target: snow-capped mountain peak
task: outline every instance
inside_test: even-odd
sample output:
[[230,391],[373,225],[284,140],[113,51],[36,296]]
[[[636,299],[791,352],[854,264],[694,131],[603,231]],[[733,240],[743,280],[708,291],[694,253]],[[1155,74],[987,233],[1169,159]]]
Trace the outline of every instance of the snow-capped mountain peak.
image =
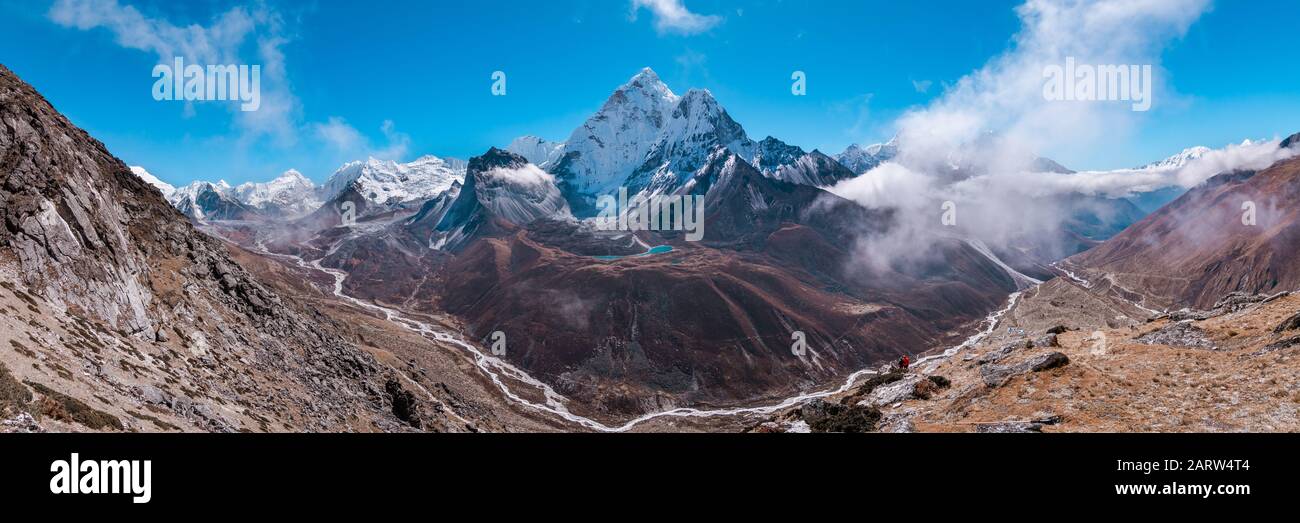
[[216,183],[201,180],[197,180],[192,182],[188,185],[177,189],[173,194],[177,199],[185,197],[190,197],[205,191],[212,191],[224,195],[229,195],[230,186],[223,180]]
[[427,199],[443,192],[455,181],[464,179],[465,163],[459,160],[443,159],[429,154],[408,163],[401,163],[391,160],[382,160],[371,157],[364,161],[355,161],[344,164],[327,181],[322,191],[326,201],[333,200],[349,188],[353,189],[368,201],[381,205],[401,203]]
[[677,103],[642,165],[627,178],[627,185],[632,193],[644,191],[650,194],[665,193],[676,190],[697,170],[703,166],[710,155],[721,147],[745,159],[754,158],[757,146],[706,89],[690,89]]
[[606,102],[605,107],[625,103],[629,103],[650,108],[657,106],[675,104],[679,97],[667,86],[653,70],[647,67],[635,75],[626,83],[616,90]]
[[130,166],[131,172],[147,183],[159,189],[166,200],[170,201],[177,188],[163,181],[150,173],[143,166]]
[[169,202],[183,214],[197,220],[235,220],[244,219],[256,214],[240,201],[229,184],[222,180],[217,183],[202,181],[196,181],[173,192]]
[[507,146],[506,150],[512,153],[520,155],[532,163],[545,169],[550,164],[562,153],[565,144],[561,142],[554,142],[532,135],[526,135],[515,139]]
[[1139,167],[1138,169],[1155,170],[1160,170],[1179,169],[1211,152],[1212,149],[1202,146],[1196,146],[1185,149],[1179,153],[1162,160]]
[[315,185],[306,178],[303,174],[295,169],[289,169],[276,178],[276,181],[281,181],[310,184]]
[[846,179],[852,178],[856,174],[832,158],[817,150],[803,155],[790,164],[780,166],[770,177],[794,184],[818,187],[828,187]]
[[241,184],[234,189],[234,194],[244,205],[288,215],[301,215],[312,211],[321,205],[316,185],[298,171],[290,168],[272,181],[263,183],[249,182]]
[[864,149],[867,153],[877,157],[885,157],[892,158],[897,155],[899,145],[897,136],[891,137],[891,139],[884,143],[872,144]]
[[[616,194],[620,187],[626,187],[631,193],[664,194],[677,190],[720,148],[755,166],[765,175],[774,177],[781,168],[794,165],[808,154],[803,150],[771,137],[755,143],[708,89],[692,88],[680,96],[675,95],[651,69],[644,69],[613,93],[600,110],[575,131],[553,156],[547,154],[546,144],[530,136],[516,140],[511,149],[530,158],[555,175],[559,186],[575,215],[582,217],[594,216],[597,212],[594,203],[599,196]],[[799,173],[791,173],[792,178],[802,180],[826,180],[843,178],[844,173],[812,156]]]
[[735,122],[707,89],[691,89],[681,99],[672,112],[671,119],[665,127],[665,135],[660,140],[659,146],[676,142],[691,142],[695,136],[704,136],[706,141],[714,141],[729,148],[743,157],[751,157],[754,145],[741,126]]
[[753,166],[766,175],[772,175],[781,167],[793,164],[806,154],[802,148],[784,142],[769,135],[757,144],[752,161]]
[[[556,183],[555,177],[530,163],[522,156],[493,147],[483,155],[470,159],[464,184],[455,195],[452,203],[436,202],[434,206],[444,208],[430,239],[430,246],[435,249],[456,249],[478,233],[496,229],[500,223],[524,225],[543,219],[569,220],[573,218],[567,203]],[[457,186],[453,184],[449,190],[454,191]]]
[[834,159],[854,173],[859,174],[866,172],[885,162],[892,160],[898,155],[898,139],[896,135],[887,142],[874,144],[863,147],[856,144],[849,145],[842,153],[835,155]]
[[647,67],[613,92],[600,109],[573,132],[548,166],[548,170],[555,174],[566,197],[579,213],[592,208],[596,195],[607,194],[621,186],[632,171],[642,165],[678,104],[679,97],[668,88],[653,71]]

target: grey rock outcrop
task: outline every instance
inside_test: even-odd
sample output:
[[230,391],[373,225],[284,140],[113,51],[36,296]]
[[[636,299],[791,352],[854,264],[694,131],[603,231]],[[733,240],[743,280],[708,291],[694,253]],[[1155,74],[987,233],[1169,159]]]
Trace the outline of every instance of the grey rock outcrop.
[[[166,409],[206,430],[237,430],[219,410],[245,411],[256,420],[277,414],[302,420],[298,430],[353,430],[359,418],[381,423],[398,423],[392,401],[404,402],[400,412],[415,413],[415,398],[383,390],[393,372],[339,335],[341,328],[322,315],[283,298],[236,263],[223,242],[202,233],[100,143],[59,114],[39,93],[0,65],[0,233],[0,264],[11,265],[21,281],[3,282],[34,294],[63,316],[104,331],[85,334],[106,348],[121,348],[130,358],[83,358],[96,387],[119,390],[103,370],[106,364],[121,367],[122,374],[144,376],[142,365],[155,366],[195,391],[225,402],[226,409],[217,409],[207,399],[166,393],[162,384],[135,389],[137,399],[146,404]],[[170,332],[178,335],[187,350],[173,351]],[[148,357],[132,346],[157,347]],[[261,430],[274,428],[263,420]]]
[[999,387],[1015,376],[1061,367],[1069,363],[1068,357],[1058,351],[1032,357],[1018,364],[1006,365],[987,365],[980,368],[982,379],[987,387]]
[[1170,346],[1209,349],[1214,349],[1215,345],[1207,336],[1205,331],[1196,326],[1189,320],[1176,322],[1157,330],[1138,337],[1135,341],[1142,344],[1151,345],[1165,345]]

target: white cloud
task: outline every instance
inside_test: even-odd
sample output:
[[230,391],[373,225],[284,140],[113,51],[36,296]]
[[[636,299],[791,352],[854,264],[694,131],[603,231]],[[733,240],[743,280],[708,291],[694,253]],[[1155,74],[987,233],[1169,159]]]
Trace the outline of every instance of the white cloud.
[[393,120],[385,120],[380,129],[387,143],[375,145],[363,134],[341,117],[333,116],[324,123],[316,123],[311,126],[317,138],[332,150],[337,157],[344,158],[372,157],[383,160],[403,161],[408,155],[410,143],[409,135],[397,131]]
[[1276,139],[1268,142],[1255,142],[1247,141],[1239,145],[1230,145],[1225,148],[1211,151],[1188,165],[1176,173],[1176,184],[1186,188],[1190,188],[1200,184],[1217,174],[1239,170],[1259,170],[1300,153],[1300,149],[1294,148],[1283,149],[1279,147],[1281,141]]
[[656,30],[661,33],[676,33],[686,35],[696,34],[707,31],[722,22],[722,17],[715,15],[702,15],[689,11],[681,0],[632,0],[632,19],[635,20],[636,14],[642,7],[651,11],[655,19]]
[[[146,16],[134,7],[121,5],[115,0],[57,0],[50,9],[47,16],[56,24],[81,30],[106,29],[112,33],[116,42],[123,47],[156,54],[160,64],[170,64],[178,55],[191,64],[261,64],[261,105],[258,111],[239,111],[237,103],[226,106],[235,113],[236,124],[243,132],[241,140],[247,142],[269,135],[284,144],[291,144],[295,138],[296,120],[301,104],[290,88],[287,78],[282,47],[288,40],[283,35],[283,25],[278,13],[260,4],[252,8],[234,7],[218,15],[207,25],[177,25],[167,20]],[[240,53],[251,40],[256,59],[243,60]],[[188,103],[184,114],[192,114],[194,109]]]
[[708,57],[704,54],[688,48],[681,54],[673,58],[678,68],[677,72],[679,77],[687,84],[707,84],[712,83],[710,71],[708,65]]
[[105,28],[113,33],[118,44],[128,48],[152,52],[158,55],[161,63],[170,63],[174,56],[183,56],[192,61],[216,63],[234,58],[236,49],[255,28],[255,22],[251,14],[243,8],[236,7],[220,15],[208,26],[193,25],[180,27],[163,20],[148,18],[131,6],[122,6],[115,0],[58,0],[48,12],[50,19],[61,25],[82,30]]
[[1157,106],[1167,92],[1161,83],[1160,53],[1169,42],[1182,36],[1209,6],[1209,0],[1028,0],[1016,9],[1022,26],[1009,49],[945,90],[940,98],[925,108],[909,112],[898,123],[901,139],[909,149],[903,153],[919,161],[945,157],[973,145],[986,148],[985,133],[997,132],[999,145],[1011,148],[1013,152],[1031,151],[1048,154],[1062,150],[1076,150],[1104,137],[1111,138],[1139,124],[1141,115],[1131,111],[1130,103],[1051,102],[1043,98],[1043,73],[1046,66],[1061,65],[1069,57],[1081,64],[1129,64],[1152,65],[1157,77],[1154,96]]
[[408,156],[411,140],[409,135],[397,131],[393,120],[385,120],[381,126],[381,130],[387,141],[387,145],[371,154],[377,158],[388,159],[400,161]]
[[[893,209],[896,225],[888,234],[865,238],[858,247],[858,261],[869,267],[928,255],[941,240],[955,236],[979,238],[995,249],[1060,242],[1062,226],[1071,219],[1070,194],[1116,197],[1177,185],[1192,185],[1228,166],[1251,164],[1245,159],[1269,156],[1265,147],[1230,154],[1235,159],[1210,165],[1206,159],[1178,171],[1156,172],[1135,170],[1065,174],[1032,172],[1036,155],[1087,148],[1100,138],[1111,139],[1140,124],[1144,115],[1130,111],[1130,103],[1052,102],[1043,97],[1043,73],[1045,66],[1062,64],[1068,56],[1083,64],[1150,64],[1160,77],[1160,54],[1171,41],[1181,37],[1209,6],[1209,0],[1027,0],[1015,10],[1022,24],[1009,49],[946,88],[934,102],[905,114],[896,122],[900,152],[895,164],[887,164],[831,189],[835,193],[874,208]],[[949,201],[957,205],[958,227],[946,227],[940,222],[942,203]],[[1167,91],[1157,82],[1155,93],[1157,106]],[[920,81],[913,87],[924,92]]]
[[[1109,213],[1102,200],[1074,200],[1073,195],[1115,199],[1172,187],[1190,189],[1219,174],[1241,170],[1258,170],[1300,153],[1300,148],[1280,149],[1278,139],[1266,141],[1246,141],[1210,151],[1180,167],[1111,170],[1070,173],[994,170],[953,179],[951,173],[912,168],[890,161],[870,171],[829,188],[830,192],[869,208],[894,210],[895,224],[888,233],[863,239],[856,249],[855,263],[878,270],[898,262],[916,262],[933,256],[932,245],[953,236],[978,238],[996,248],[1036,245],[1063,250],[1061,227],[1079,208]],[[956,202],[959,220],[957,228],[942,227],[939,221],[941,206],[944,201]]]
[[912,84],[916,92],[924,94],[929,90],[932,85],[932,80],[912,80]]
[[366,141],[362,134],[340,117],[330,117],[326,123],[319,123],[314,125],[317,136],[333,148],[340,151],[351,151],[359,149]]

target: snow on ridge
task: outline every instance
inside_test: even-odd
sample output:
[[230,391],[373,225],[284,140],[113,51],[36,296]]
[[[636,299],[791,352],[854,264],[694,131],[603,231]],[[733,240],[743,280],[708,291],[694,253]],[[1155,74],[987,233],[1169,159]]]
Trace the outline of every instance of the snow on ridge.
[[[1138,167],[1137,170],[1155,170],[1176,169],[1181,168],[1213,151],[1210,147],[1200,146],[1195,146],[1186,149],[1170,157]],[[1253,142],[1246,140],[1242,145],[1249,145]]]
[[515,168],[505,167],[493,168],[476,175],[475,196],[490,212],[513,223],[522,225],[544,218],[572,219],[572,214],[564,198],[555,183],[555,177],[530,163]]
[[575,129],[556,155],[558,166],[580,183],[582,192],[601,194],[624,183],[628,174],[641,165],[678,104],[679,97],[668,88],[651,69],[645,68],[616,90],[606,101],[600,110]]
[[562,154],[565,144],[564,142],[554,142],[532,135],[526,135],[514,139],[505,149],[505,150],[523,157],[530,162],[544,169]]
[[241,184],[234,189],[234,195],[243,204],[263,210],[271,208],[294,215],[304,214],[313,211],[321,205],[316,185],[295,169],[289,169],[276,178],[268,182],[248,182]]
[[166,200],[170,201],[177,188],[174,186],[163,181],[152,174],[141,166],[129,166],[131,172],[147,183],[159,189]]
[[466,165],[464,161],[453,159],[443,159],[429,154],[407,163],[401,163],[391,160],[381,160],[371,157],[364,161],[349,162],[340,167],[325,184],[322,190],[325,201],[333,200],[350,187],[367,200],[379,204],[401,203],[431,198],[443,192],[455,182],[464,180]]

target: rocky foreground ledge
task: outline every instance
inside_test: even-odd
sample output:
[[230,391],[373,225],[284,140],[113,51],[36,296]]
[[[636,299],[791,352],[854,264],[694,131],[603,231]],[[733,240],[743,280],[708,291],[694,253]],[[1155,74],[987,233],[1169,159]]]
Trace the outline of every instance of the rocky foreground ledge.
[[1035,320],[1056,316],[1045,308],[1075,306],[1050,289],[1024,299],[1002,322],[995,334],[974,347],[905,371],[889,367],[845,393],[784,411],[746,429],[750,432],[1278,432],[1300,430],[1300,352],[1300,296],[1285,292],[1267,295],[1231,293],[1206,310],[1184,309],[1140,321],[1117,321],[1115,326],[1081,324],[1044,326]]

